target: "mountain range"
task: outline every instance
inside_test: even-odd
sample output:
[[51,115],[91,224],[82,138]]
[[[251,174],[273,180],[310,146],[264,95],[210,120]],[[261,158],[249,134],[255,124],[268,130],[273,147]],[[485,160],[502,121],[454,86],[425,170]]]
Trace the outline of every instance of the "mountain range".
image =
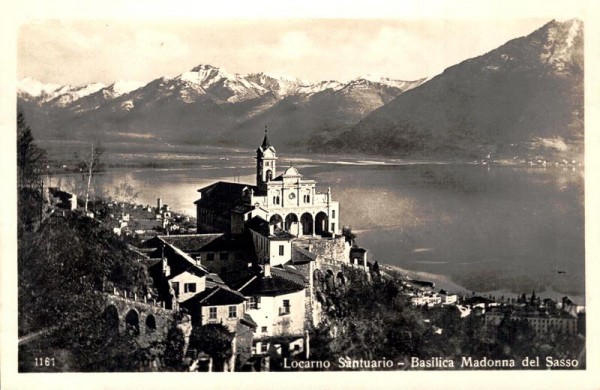
[[523,154],[538,146],[552,149],[581,148],[584,133],[583,88],[583,23],[577,19],[563,22],[552,21],[527,36],[514,39],[496,49],[448,68],[434,78],[404,81],[366,75],[347,82],[329,81],[309,83],[294,77],[260,73],[240,75],[209,65],[200,65],[173,78],[161,77],[146,84],[120,81],[107,86],[100,83],[78,86],[44,84],[29,77],[18,83],[18,102],[38,139],[119,142],[131,141],[254,146],[266,124],[281,148],[308,148],[314,151],[373,153],[406,156],[478,156],[491,153]]
[[324,126],[344,130],[374,110],[404,92],[421,84],[425,80],[405,81],[363,76],[345,83],[334,81],[324,81],[312,84],[293,77],[260,73],[244,75],[234,74],[210,65],[200,65],[173,78],[162,77],[145,84],[130,82],[117,82],[108,86],[98,83],[78,87],[44,84],[27,77],[19,82],[18,100],[36,134],[40,139],[85,140],[100,136],[106,141],[142,139],[176,143],[232,143],[232,138],[239,144],[253,145],[266,124],[270,127],[281,145],[300,145]]

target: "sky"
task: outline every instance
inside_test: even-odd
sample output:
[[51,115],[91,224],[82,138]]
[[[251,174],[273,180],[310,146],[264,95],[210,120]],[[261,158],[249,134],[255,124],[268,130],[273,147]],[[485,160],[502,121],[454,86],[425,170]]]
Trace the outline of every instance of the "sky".
[[209,64],[233,73],[265,72],[294,76],[310,82],[325,80],[345,81],[368,74],[403,80],[413,80],[438,74],[448,67],[466,59],[483,54],[514,38],[529,34],[551,20],[538,18],[516,19],[465,18],[461,19],[240,19],[231,20],[215,19],[172,21],[115,19],[87,20],[40,19],[28,20],[19,26],[17,38],[17,78],[31,77],[46,83],[81,85],[93,82],[109,84],[117,80],[147,82],[162,76],[173,77],[201,64]]

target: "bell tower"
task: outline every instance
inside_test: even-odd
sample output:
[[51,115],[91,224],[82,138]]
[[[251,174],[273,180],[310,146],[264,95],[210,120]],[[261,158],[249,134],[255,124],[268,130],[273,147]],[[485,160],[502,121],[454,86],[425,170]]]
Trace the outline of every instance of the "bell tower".
[[257,195],[266,195],[267,191],[267,183],[276,177],[276,160],[277,160],[275,148],[270,143],[268,136],[268,130],[266,125],[265,127],[265,133],[263,141],[256,151],[257,155],[256,160],[257,160],[256,175]]

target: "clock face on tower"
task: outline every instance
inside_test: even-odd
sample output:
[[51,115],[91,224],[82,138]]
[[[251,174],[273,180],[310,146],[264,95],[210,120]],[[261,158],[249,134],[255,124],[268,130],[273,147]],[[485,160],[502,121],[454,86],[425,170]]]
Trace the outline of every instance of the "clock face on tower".
[[295,193],[290,193],[288,197],[289,197],[290,201],[291,200],[295,199]]

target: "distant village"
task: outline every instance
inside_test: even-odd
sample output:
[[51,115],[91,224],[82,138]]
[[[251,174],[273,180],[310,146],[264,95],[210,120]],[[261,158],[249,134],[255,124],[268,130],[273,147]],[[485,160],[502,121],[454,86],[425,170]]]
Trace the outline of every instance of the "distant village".
[[[316,181],[305,178],[293,165],[282,170],[277,167],[277,154],[265,131],[263,142],[256,150],[256,185],[220,181],[198,190],[195,219],[173,211],[159,197],[155,206],[105,201],[92,212],[78,209],[76,195],[57,188],[45,189],[51,206],[51,218],[60,218],[69,213],[83,213],[99,221],[117,236],[130,237],[129,247],[147,268],[155,287],[144,296],[106,286],[105,292],[110,303],[105,312],[119,330],[130,329],[148,342],[164,333],[165,317],[178,312],[179,326],[186,340],[185,358],[195,369],[200,365],[211,371],[212,358],[205,353],[188,347],[189,337],[194,327],[210,324],[223,324],[233,335],[232,356],[223,369],[232,372],[236,367],[253,371],[269,370],[270,356],[309,359],[311,347],[309,331],[327,318],[323,293],[344,287],[348,282],[347,273],[349,269],[363,271],[369,279],[373,276],[401,278],[402,294],[414,307],[432,308],[455,305],[463,316],[483,316],[488,327],[498,326],[504,319],[527,322],[538,335],[555,332],[573,336],[585,334],[585,307],[577,305],[567,297],[557,301],[532,295],[512,298],[483,297],[479,295],[461,296],[449,291],[437,289],[432,282],[411,279],[394,273],[390,268],[369,260],[367,249],[359,247],[340,221],[340,208],[330,189],[319,193]],[[435,333],[443,333],[444,329],[431,324]]]

